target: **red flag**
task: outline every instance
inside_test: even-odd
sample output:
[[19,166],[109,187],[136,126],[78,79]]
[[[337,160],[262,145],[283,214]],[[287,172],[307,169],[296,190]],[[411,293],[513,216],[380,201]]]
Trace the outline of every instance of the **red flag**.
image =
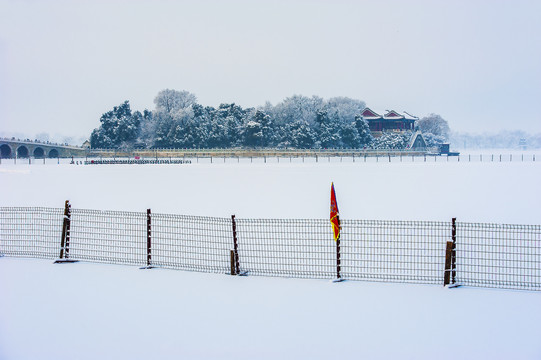
[[331,221],[333,232],[335,242],[339,239],[340,235],[340,227],[339,212],[337,204],[334,186],[333,182],[331,185],[331,190],[330,213],[330,223]]

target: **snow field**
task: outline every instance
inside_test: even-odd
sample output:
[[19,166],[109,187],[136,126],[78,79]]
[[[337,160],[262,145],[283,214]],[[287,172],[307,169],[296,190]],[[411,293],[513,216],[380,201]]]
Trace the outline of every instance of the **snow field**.
[[247,163],[164,165],[74,165],[64,164],[51,166],[17,165],[0,165],[0,206],[30,206],[63,207],[64,200],[70,199],[73,208],[108,210],[145,211],[148,207],[157,213],[228,217],[234,214],[240,218],[328,218],[330,182],[335,182],[341,219],[421,220],[448,221],[454,216],[463,222],[482,222],[528,224],[541,224],[541,188],[537,185],[541,175],[541,161],[536,162],[488,163],[403,163],[398,162],[366,163]]
[[[448,289],[432,285],[371,283],[352,281],[336,284],[327,281],[254,277],[238,277],[157,269],[139,270],[135,267],[84,263],[53,265],[51,261],[2,257],[0,263],[0,359],[147,359],[151,358],[172,359],[326,359],[330,358],[357,359],[541,359],[541,292],[535,292],[466,288]],[[34,206],[61,207],[67,198],[75,208],[142,211],[151,207],[153,212],[228,217],[232,214],[246,218],[328,218],[330,182],[335,183],[341,216],[346,219],[431,220],[449,221],[453,216],[462,221],[529,224],[541,224],[540,162],[482,163],[332,162],[328,163],[230,163],[221,164],[80,166],[65,164],[44,166],[2,163],[0,167],[0,206]]]
[[230,276],[155,269],[139,270],[135,267],[81,263],[56,265],[44,260],[1,258],[0,263],[0,284],[3,294],[0,300],[0,358],[5,359],[179,359],[327,359],[331,358],[354,359],[539,359],[541,352],[539,337],[541,333],[541,293],[467,288],[447,289],[439,286],[425,285],[369,283],[352,281],[336,284],[329,281]]

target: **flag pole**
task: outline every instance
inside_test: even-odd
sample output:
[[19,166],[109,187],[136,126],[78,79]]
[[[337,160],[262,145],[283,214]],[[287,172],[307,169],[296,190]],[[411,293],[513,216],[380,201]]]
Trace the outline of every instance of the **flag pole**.
[[339,217],[339,213],[334,186],[334,183],[331,183],[331,190],[330,213],[330,221],[332,225],[333,237],[336,243],[336,274],[337,276],[334,282],[338,282],[343,281],[341,274],[340,246],[340,235],[341,227]]
[[336,255],[337,273],[337,281],[341,281],[341,275],[340,273],[341,269],[340,262],[341,264],[340,257],[340,237],[338,237],[336,241]]

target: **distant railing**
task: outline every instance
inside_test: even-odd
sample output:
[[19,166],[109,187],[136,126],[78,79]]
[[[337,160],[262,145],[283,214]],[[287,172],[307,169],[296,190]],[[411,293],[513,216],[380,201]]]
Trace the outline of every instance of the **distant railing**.
[[412,154],[421,155],[427,152],[426,150],[396,149],[350,149],[346,148],[340,149],[296,149],[256,148],[252,149],[246,148],[199,148],[195,149],[185,148],[163,148],[141,149],[90,149],[88,154],[107,154],[111,153],[124,154],[139,154],[143,153],[162,154],[166,153],[189,154],[277,154],[354,154],[386,154],[390,153],[403,154]]
[[159,267],[236,275],[242,274],[287,277],[421,283],[451,285],[461,285],[532,290],[541,290],[541,225],[512,225],[473,223],[421,221],[342,220],[340,243],[333,240],[329,221],[320,219],[247,219],[207,217],[135,212],[72,209],[67,201],[65,208],[34,208],[6,207],[0,208],[0,254],[8,256],[32,257],[68,261],[80,260],[103,263],[136,265],[144,267]]
[[35,139],[33,140],[28,138],[24,139],[17,138],[13,137],[10,138],[6,137],[0,137],[0,141],[11,142],[23,143],[28,144],[38,144],[50,146],[54,146],[81,149],[82,147],[83,146],[69,144],[67,143],[59,143]]

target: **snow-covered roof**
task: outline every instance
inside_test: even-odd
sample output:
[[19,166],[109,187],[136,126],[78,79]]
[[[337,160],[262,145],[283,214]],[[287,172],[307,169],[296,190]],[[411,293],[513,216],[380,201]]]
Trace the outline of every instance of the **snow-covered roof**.
[[[377,116],[363,116],[364,119],[369,120],[376,120],[380,119],[387,120],[403,120],[401,119],[410,120],[418,120],[419,118],[408,113],[404,111],[400,112],[393,110],[383,110],[385,111],[375,110],[367,107],[363,111],[363,113],[368,110],[377,115]],[[393,114],[395,116],[388,116]]]
[[378,116],[367,116],[363,115],[364,118],[367,119],[373,120],[374,119],[378,119],[382,117],[383,116],[379,114],[384,114],[384,112],[382,112],[376,111],[370,108],[366,107],[362,112],[363,114],[368,111]]
[[402,113],[405,119],[412,120],[418,120],[419,118],[406,112],[407,111],[403,111]]
[[386,112],[383,117],[387,120],[394,120],[403,119],[404,117],[403,115],[393,110],[390,110]]
[[407,146],[407,149],[412,149],[414,144],[415,144],[416,139],[419,137],[422,139],[422,143],[426,146],[426,141],[420,131],[416,131],[411,137]]

